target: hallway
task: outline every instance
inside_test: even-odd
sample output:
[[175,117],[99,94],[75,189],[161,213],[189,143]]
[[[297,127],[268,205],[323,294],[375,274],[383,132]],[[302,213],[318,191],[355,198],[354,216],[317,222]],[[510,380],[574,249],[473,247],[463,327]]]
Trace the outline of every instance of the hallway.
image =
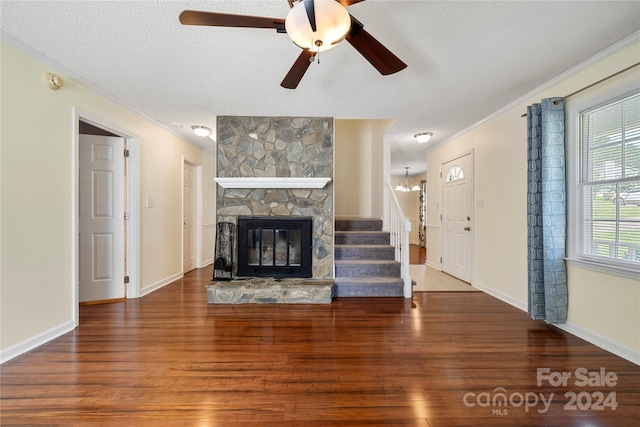
[[410,273],[411,277],[417,284],[413,287],[414,292],[480,292],[480,290],[473,288],[470,284],[460,280],[443,272],[426,265],[414,264],[410,264]]

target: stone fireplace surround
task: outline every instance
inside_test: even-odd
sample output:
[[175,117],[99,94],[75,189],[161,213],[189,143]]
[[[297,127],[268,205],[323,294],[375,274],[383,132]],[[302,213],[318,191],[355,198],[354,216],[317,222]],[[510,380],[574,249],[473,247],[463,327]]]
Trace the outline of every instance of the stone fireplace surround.
[[[326,301],[327,291],[330,301],[332,289],[327,290],[326,285],[333,287],[333,250],[334,228],[333,189],[333,155],[334,123],[333,118],[291,117],[255,117],[219,116],[217,123],[217,178],[218,187],[216,204],[217,222],[230,222],[237,224],[237,216],[297,216],[313,218],[312,235],[312,278],[298,281],[302,283],[322,285],[318,290],[320,295],[299,290],[287,290],[292,280],[288,278],[286,283],[278,282],[279,292],[296,295],[294,299],[306,302]],[[260,297],[265,302],[287,302],[273,300],[271,295],[264,295],[263,289],[259,289]],[[237,295],[233,297],[229,295],[231,284],[226,284],[224,298],[243,298]],[[262,302],[258,301],[229,301],[234,302]],[[246,288],[240,292],[249,292]]]

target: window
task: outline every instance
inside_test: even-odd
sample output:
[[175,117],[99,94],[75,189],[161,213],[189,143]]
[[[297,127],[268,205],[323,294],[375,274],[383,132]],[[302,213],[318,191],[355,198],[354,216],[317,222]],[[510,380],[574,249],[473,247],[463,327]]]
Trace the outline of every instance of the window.
[[640,270],[640,93],[632,95],[580,113],[580,175],[578,191],[581,195],[581,203],[578,256],[581,260],[607,264],[611,266],[634,270]]
[[464,179],[465,178],[464,173],[464,172],[461,167],[457,165],[452,165],[454,166],[451,166],[447,174],[445,183],[446,182],[451,182]]

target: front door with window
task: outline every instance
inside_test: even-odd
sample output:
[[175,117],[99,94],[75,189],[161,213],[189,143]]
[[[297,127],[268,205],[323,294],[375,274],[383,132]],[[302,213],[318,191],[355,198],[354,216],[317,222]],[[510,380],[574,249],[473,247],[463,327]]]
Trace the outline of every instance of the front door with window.
[[442,176],[442,267],[444,272],[470,283],[472,272],[472,247],[473,243],[472,210],[473,168],[472,154],[470,153],[446,163],[441,166]]

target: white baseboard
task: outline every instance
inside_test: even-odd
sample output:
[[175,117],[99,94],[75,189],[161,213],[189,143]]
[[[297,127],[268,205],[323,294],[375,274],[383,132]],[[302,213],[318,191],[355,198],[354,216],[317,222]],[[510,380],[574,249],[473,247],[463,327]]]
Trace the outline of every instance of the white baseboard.
[[551,325],[560,329],[586,341],[599,347],[607,351],[638,365],[640,365],[640,353],[629,348],[621,345],[581,327],[570,322],[566,322],[565,324],[557,324]]
[[433,268],[439,271],[442,271],[442,268],[440,263],[435,263],[428,260],[427,260],[425,264],[428,266]]
[[524,303],[505,294],[488,287],[487,286],[477,282],[473,282],[472,286],[488,294],[521,310],[527,312],[527,302]]
[[5,350],[0,353],[0,364],[8,361],[14,358],[50,341],[75,329],[75,322],[69,321],[49,330],[28,339]]
[[[29,351],[75,329],[75,324],[72,320],[42,333],[0,352],[0,364],[1,364]],[[161,288],[183,277],[183,273],[181,272],[155,283],[141,290],[141,297]]]
[[182,272],[178,273],[148,286],[142,289],[141,290],[140,297],[147,295],[185,276]]
[[[609,352],[633,363],[640,365],[640,353],[631,349],[621,345],[570,322],[563,324],[553,324],[552,326],[556,327],[588,342]],[[527,312],[527,304],[517,300],[509,296],[476,282],[472,286],[508,304]]]

